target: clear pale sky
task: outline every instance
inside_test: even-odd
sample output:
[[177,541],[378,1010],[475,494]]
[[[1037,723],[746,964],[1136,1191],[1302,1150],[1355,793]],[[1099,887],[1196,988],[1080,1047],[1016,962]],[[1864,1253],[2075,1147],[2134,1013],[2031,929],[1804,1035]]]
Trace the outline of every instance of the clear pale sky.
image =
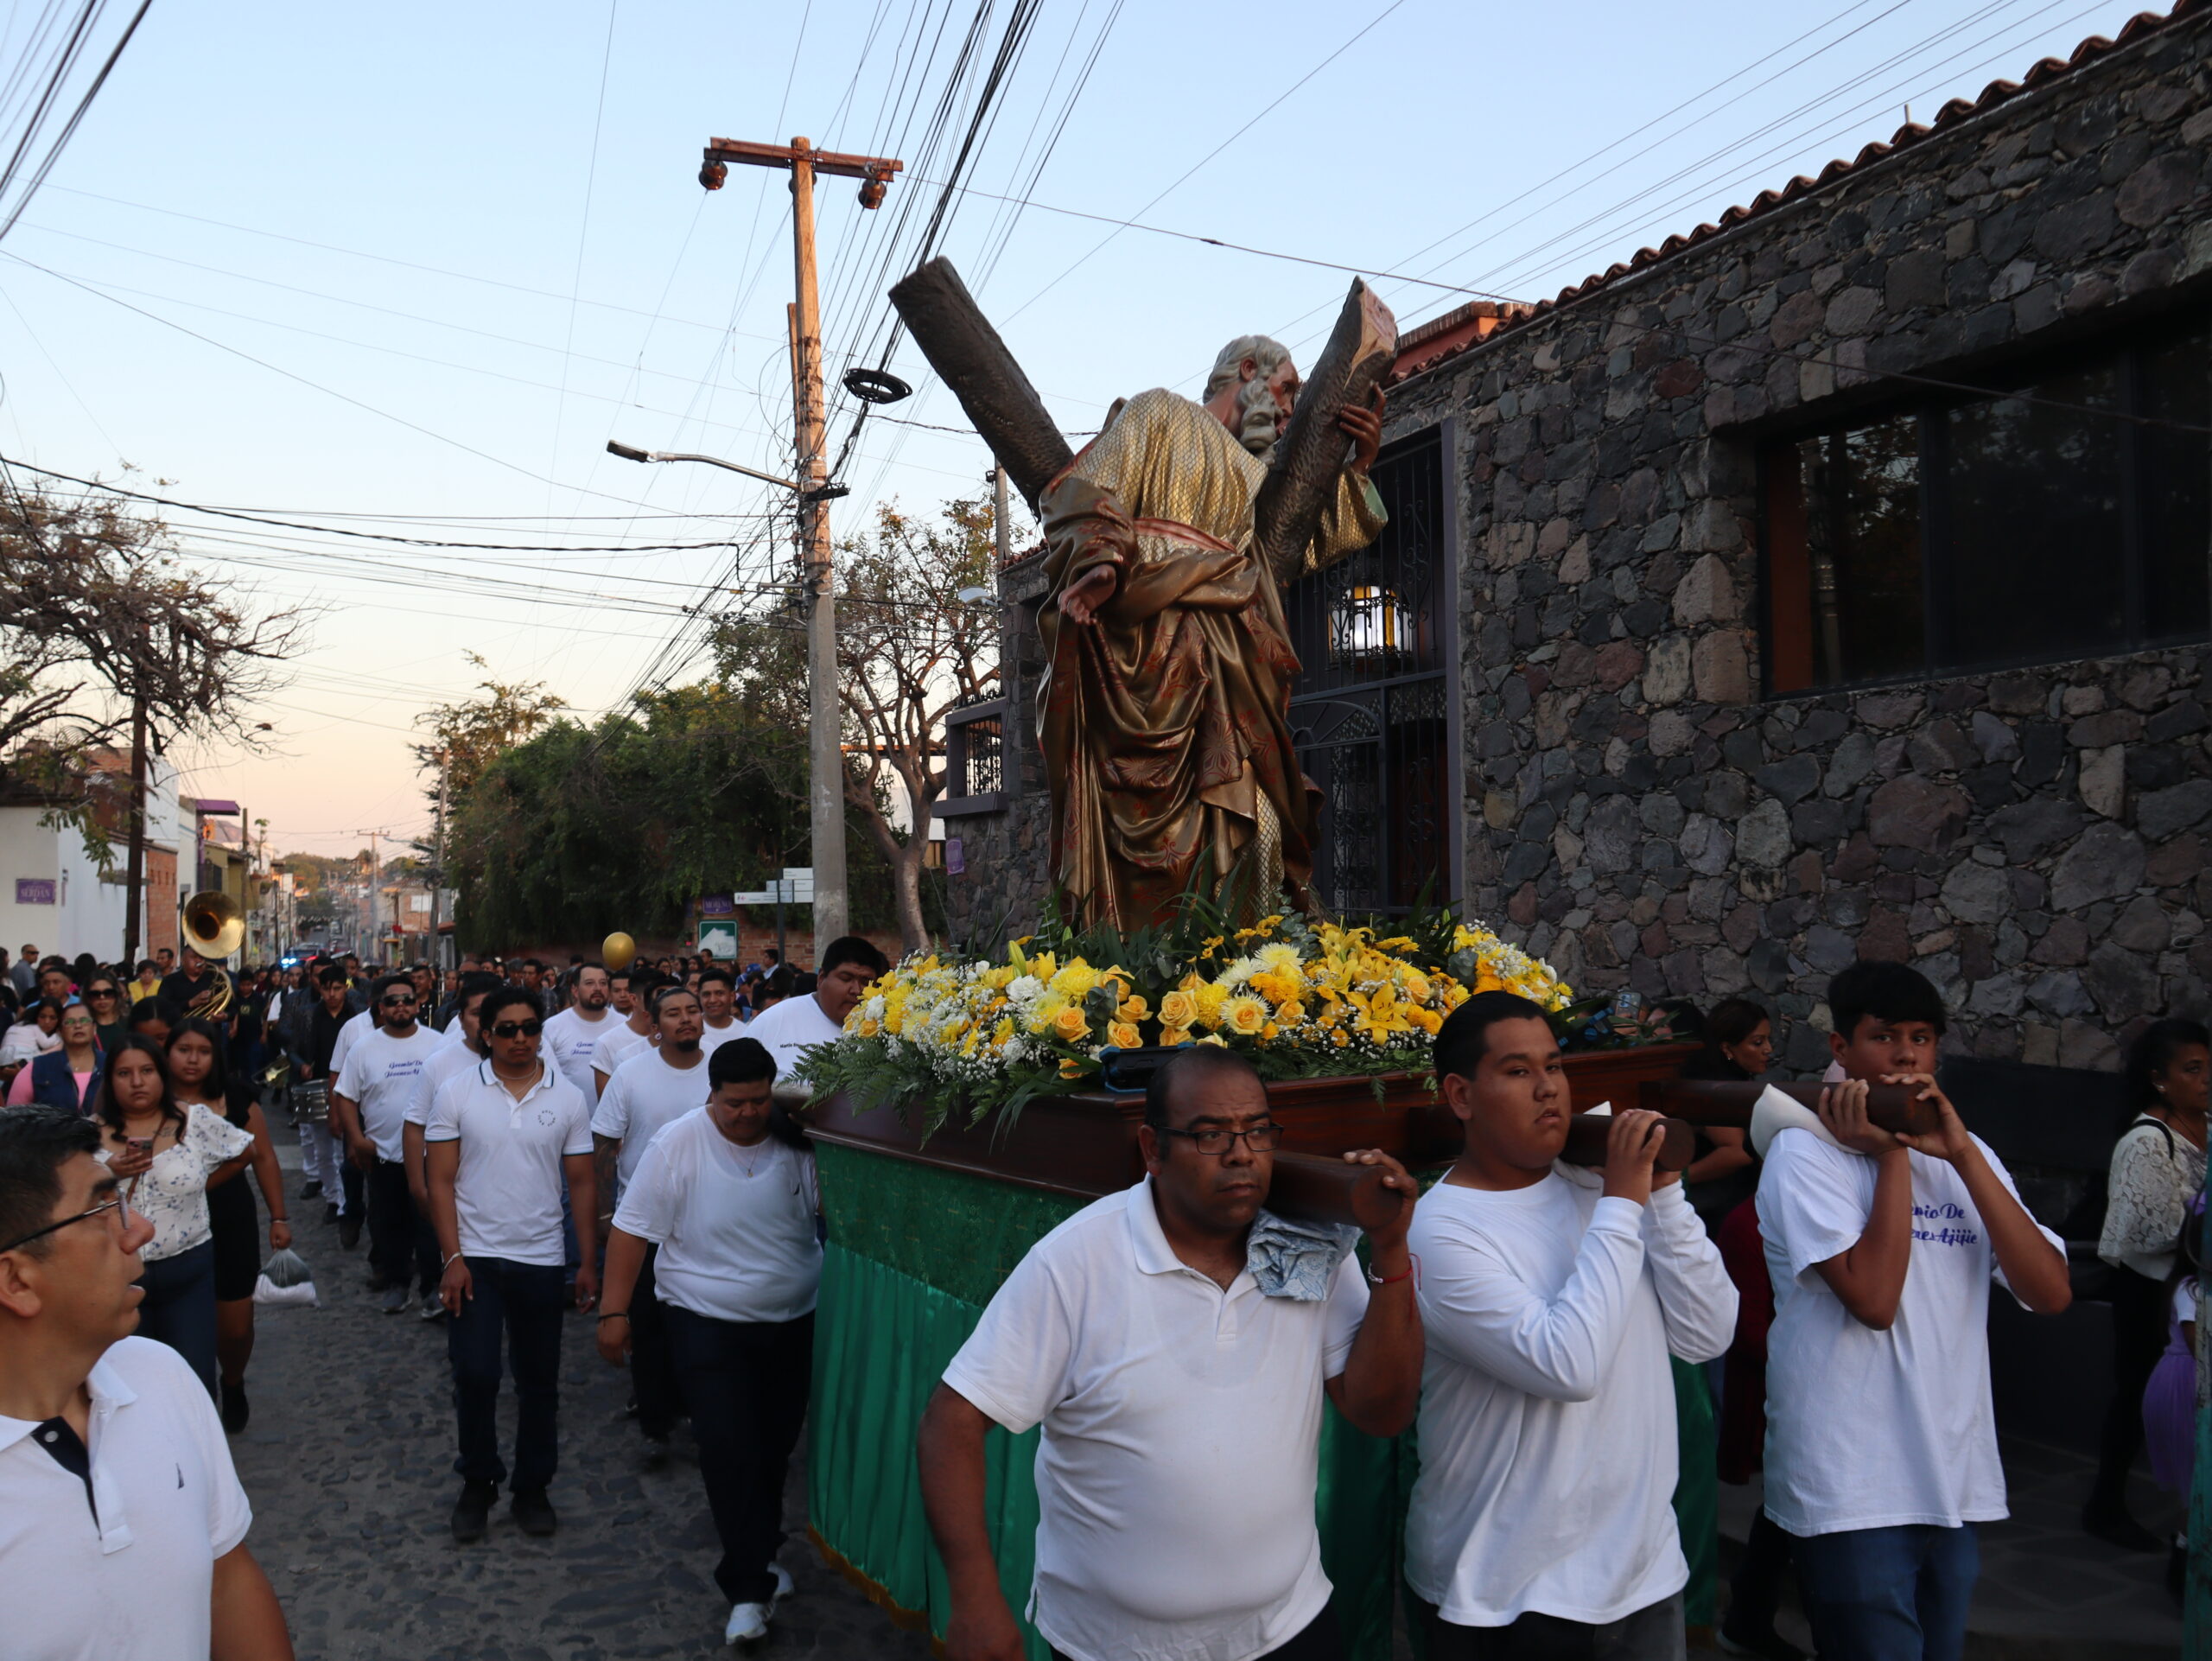
[[[607,438],[788,469],[789,199],[783,175],[739,167],[715,195],[695,181],[707,138],[789,139],[908,160],[884,210],[865,214],[849,181],[819,189],[826,342],[833,369],[880,350],[887,309],[879,269],[902,196],[934,203],[950,147],[922,166],[919,144],[974,1],[950,15],[943,0],[327,6],[159,0],[71,148],[0,251],[0,446],[13,459],[167,496],[389,533],[568,548],[709,542],[750,544],[734,578],[729,548],[538,554],[413,548],[168,514],[194,563],[277,604],[321,611],[264,754],[188,748],[187,791],[244,800],[278,849],[350,853],[370,826],[404,837],[427,822],[407,739],[416,714],[474,683],[467,652],[595,713],[685,659],[680,606],[788,573],[790,545],[759,518],[776,493],[709,468],[634,467],[604,454]],[[1192,391],[1224,340],[1261,329],[1310,354],[1349,280],[1344,273],[1070,219],[1062,207],[1490,293],[1535,299],[1866,143],[2097,33],[2113,34],[2139,6],[2005,0],[1831,0],[1781,6],[1732,0],[1518,9],[1436,0],[1234,8],[1171,0],[1048,0],[969,182],[1033,200],[1022,214],[981,194],[958,198],[942,247],[961,268],[1065,428],[1091,428],[1113,397],[1161,383]],[[912,510],[980,490],[988,456],[972,434],[870,423],[856,447],[841,528],[893,497]],[[891,366],[925,388],[891,415],[957,426],[960,413],[906,347]],[[1441,287],[1382,283],[1404,328],[1470,298]],[[1033,187],[1029,174],[1108,18],[1094,71]],[[995,48],[1011,0],[995,0],[985,54]]]

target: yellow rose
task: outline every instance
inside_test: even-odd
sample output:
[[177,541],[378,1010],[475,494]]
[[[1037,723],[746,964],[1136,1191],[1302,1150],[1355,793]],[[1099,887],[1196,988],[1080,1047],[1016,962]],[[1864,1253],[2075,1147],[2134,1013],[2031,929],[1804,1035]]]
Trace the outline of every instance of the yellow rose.
[[1177,1026],[1164,1027],[1160,1037],[1160,1046],[1166,1047],[1175,1047],[1191,1042],[1191,1034],[1187,1028]]
[[1060,1077],[1065,1079],[1071,1079],[1080,1077],[1084,1070],[1084,1066],[1081,1062],[1073,1059],[1064,1059],[1059,1065]]
[[1221,1022],[1229,1030],[1241,1035],[1249,1036],[1257,1034],[1267,1021],[1267,1009],[1258,999],[1249,996],[1238,996],[1225,1000],[1220,1013]]
[[1210,1034],[1198,1041],[1200,1045],[1226,1047],[1226,1041],[1217,1034]]
[[1060,1009],[1051,1018],[1051,1029],[1054,1035],[1069,1043],[1074,1043],[1090,1034],[1089,1023],[1080,1008],[1071,1004]]
[[1306,1019],[1306,1012],[1302,1004],[1294,999],[1281,1005],[1276,1013],[1278,1021],[1283,1026],[1291,1026],[1301,1023]]
[[875,1020],[863,1018],[859,1023],[856,1030],[859,1035],[865,1038],[876,1036],[880,1029],[880,1022]]
[[1135,1048],[1141,1047],[1141,1035],[1139,1027],[1132,1021],[1118,1021],[1110,1024],[1109,1030],[1109,1041],[1116,1047],[1125,1048]]
[[1150,1013],[1147,1000],[1141,995],[1132,995],[1122,998],[1117,1010],[1118,1020],[1127,1022],[1138,1022],[1147,1018]]
[[1198,1017],[1197,1002],[1191,992],[1179,989],[1164,995],[1158,1012],[1164,1027],[1186,1029]]

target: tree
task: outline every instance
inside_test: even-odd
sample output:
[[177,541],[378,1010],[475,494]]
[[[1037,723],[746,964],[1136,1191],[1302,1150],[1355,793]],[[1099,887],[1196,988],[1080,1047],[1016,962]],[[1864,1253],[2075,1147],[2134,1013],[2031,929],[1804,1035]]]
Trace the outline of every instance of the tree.
[[841,550],[838,630],[841,686],[846,727],[847,794],[891,870],[904,946],[911,952],[928,946],[921,881],[935,802],[945,788],[945,716],[950,710],[986,695],[998,679],[999,618],[995,608],[961,601],[960,592],[994,584],[994,508],[989,498],[945,503],[941,522],[929,525],[889,505],[880,507],[872,538],[849,539]]
[[[0,493],[0,778],[10,777],[54,803],[52,819],[75,826],[95,861],[110,858],[109,831],[125,823],[130,848],[124,955],[137,950],[145,756],[181,738],[230,740],[252,748],[267,724],[251,721],[251,709],[282,685],[281,664],[303,646],[308,616],[297,609],[257,614],[246,596],[196,576],[183,565],[162,523],[131,514],[116,500],[92,493],[68,501],[12,488]],[[120,802],[83,764],[87,748],[112,739],[128,739],[132,783]]]
[[[568,705],[564,699],[547,691],[543,682],[508,684],[490,677],[478,683],[479,697],[432,708],[416,718],[416,725],[428,727],[434,735],[431,741],[412,746],[421,768],[435,779],[442,767],[446,770],[447,807],[450,813],[499,756],[537,733]],[[473,652],[466,656],[479,669],[489,669],[487,660]],[[435,805],[438,792],[434,783],[428,794]]]

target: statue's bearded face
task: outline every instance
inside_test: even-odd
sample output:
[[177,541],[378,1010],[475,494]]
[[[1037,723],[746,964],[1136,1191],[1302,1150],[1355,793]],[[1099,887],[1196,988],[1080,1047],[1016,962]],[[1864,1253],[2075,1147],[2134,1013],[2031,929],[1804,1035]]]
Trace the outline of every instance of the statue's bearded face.
[[1294,364],[1287,357],[1265,375],[1255,373],[1240,385],[1236,397],[1232,430],[1248,451],[1262,456],[1274,447],[1294,405],[1301,385]]

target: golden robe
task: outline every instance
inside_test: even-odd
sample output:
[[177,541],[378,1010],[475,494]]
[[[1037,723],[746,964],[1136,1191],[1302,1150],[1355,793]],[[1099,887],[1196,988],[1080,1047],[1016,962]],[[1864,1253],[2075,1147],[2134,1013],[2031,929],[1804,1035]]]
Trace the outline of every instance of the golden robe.
[[[1319,792],[1298,768],[1287,716],[1290,686],[1300,668],[1286,628],[1280,588],[1374,541],[1387,517],[1370,482],[1348,470],[1313,543],[1270,570],[1254,540],[1253,500],[1268,467],[1201,405],[1160,388],[1133,397],[1039,499],[1052,593],[1039,616],[1046,659],[1039,721],[1052,797],[1052,864],[1083,920],[1132,930],[1166,918],[1193,878],[1204,892],[1236,874],[1249,903],[1266,907],[1284,885],[1304,903]],[[1089,627],[1074,625],[1057,608],[1065,589],[1102,563],[1119,570],[1119,589]]]

